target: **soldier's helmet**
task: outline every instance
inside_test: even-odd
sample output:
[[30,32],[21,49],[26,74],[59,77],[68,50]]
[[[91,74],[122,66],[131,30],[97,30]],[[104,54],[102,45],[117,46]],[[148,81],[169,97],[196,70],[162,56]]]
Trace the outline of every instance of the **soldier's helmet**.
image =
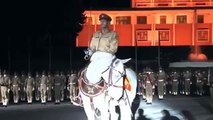
[[3,72],[4,75],[7,75],[7,71],[5,69]]
[[61,71],[60,74],[61,75],[65,74]]
[[45,71],[42,71],[42,75],[45,75]]
[[31,72],[28,72],[28,76],[32,76]]
[[51,75],[51,72],[49,70],[48,75]]
[[23,75],[26,73],[23,71],[20,73]]
[[56,70],[55,75],[59,75],[59,71],[57,71]]
[[17,72],[14,72],[14,76],[17,76],[18,75]]

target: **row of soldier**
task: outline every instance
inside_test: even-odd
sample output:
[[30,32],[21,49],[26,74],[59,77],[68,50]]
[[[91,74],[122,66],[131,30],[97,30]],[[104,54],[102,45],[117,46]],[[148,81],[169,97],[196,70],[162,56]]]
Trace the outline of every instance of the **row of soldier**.
[[52,101],[54,97],[55,103],[60,103],[60,101],[64,101],[64,98],[68,98],[72,101],[74,100],[77,93],[77,81],[76,79],[77,75],[76,71],[72,71],[70,72],[66,75],[62,72],[56,72],[53,76],[49,71],[47,75],[44,70],[41,76],[37,71],[34,78],[30,71],[27,76],[26,76],[24,72],[22,72],[20,76],[15,72],[13,75],[9,75],[4,69],[4,73],[0,72],[0,98],[0,102],[2,102],[5,107],[7,106],[10,98],[11,98],[10,93],[12,94],[12,98],[14,103],[17,103],[21,101],[26,101],[31,104],[34,98],[37,101],[41,101],[41,103],[45,103],[48,101]]
[[210,82],[210,75],[207,71],[197,70],[194,71],[187,69],[181,72],[177,72],[176,70],[172,70],[170,73],[166,74],[166,72],[162,69],[161,69],[156,73],[152,72],[154,71],[148,67],[143,70],[143,72],[139,72],[138,77],[139,83],[139,87],[138,94],[143,96],[143,97],[147,102],[147,104],[152,104],[152,102],[153,96],[156,92],[159,99],[163,99],[164,96],[168,93],[176,96],[176,95],[180,94],[187,95],[197,95],[201,96],[204,94],[208,94],[209,92],[209,87],[211,86]]

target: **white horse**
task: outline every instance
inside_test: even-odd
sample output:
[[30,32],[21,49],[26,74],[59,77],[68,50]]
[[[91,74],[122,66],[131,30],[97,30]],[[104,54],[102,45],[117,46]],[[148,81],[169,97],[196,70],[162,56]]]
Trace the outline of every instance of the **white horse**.
[[137,79],[135,72],[129,68],[125,68],[123,64],[129,60],[121,60],[116,58],[112,55],[108,53],[102,52],[95,52],[90,59],[90,63],[87,68],[82,71],[79,80],[79,94],[83,102],[83,106],[88,119],[89,120],[95,120],[98,118],[102,120],[109,120],[111,117],[111,120],[115,120],[119,117],[115,111],[115,106],[120,106],[121,120],[131,120],[132,116],[131,107],[134,99],[136,95]]

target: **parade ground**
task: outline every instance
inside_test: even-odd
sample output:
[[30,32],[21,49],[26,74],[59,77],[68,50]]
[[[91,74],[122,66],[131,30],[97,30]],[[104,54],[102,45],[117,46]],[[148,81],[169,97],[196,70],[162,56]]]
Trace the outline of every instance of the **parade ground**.
[[[135,115],[136,119],[139,116],[138,111],[139,109],[143,111],[144,120],[159,120],[163,117],[162,110],[167,110],[171,113],[170,114],[177,117],[181,120],[182,120],[181,112],[182,110],[186,110],[190,112],[196,119],[197,120],[213,120],[213,100],[212,98],[203,96],[204,97],[200,97],[194,96],[196,97],[188,96],[175,96],[167,95],[164,100],[159,100],[155,97],[153,102],[151,105],[147,105],[144,101],[145,100],[139,100],[140,97],[137,97],[133,105],[134,106],[133,111],[137,110]],[[52,102],[45,104],[35,103],[31,104],[21,103],[16,105],[12,104],[11,104],[7,107],[0,107],[0,120],[86,120],[86,117],[83,108],[72,105],[69,101],[65,101],[67,102],[63,102],[60,104],[55,104]]]

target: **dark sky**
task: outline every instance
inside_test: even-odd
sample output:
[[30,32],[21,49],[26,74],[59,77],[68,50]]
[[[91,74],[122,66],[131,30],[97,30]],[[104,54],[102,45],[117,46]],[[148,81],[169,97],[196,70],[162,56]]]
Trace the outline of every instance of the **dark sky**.
[[85,4],[87,9],[104,8],[108,8],[106,9],[111,8],[130,8],[131,6],[131,0],[84,0]]

